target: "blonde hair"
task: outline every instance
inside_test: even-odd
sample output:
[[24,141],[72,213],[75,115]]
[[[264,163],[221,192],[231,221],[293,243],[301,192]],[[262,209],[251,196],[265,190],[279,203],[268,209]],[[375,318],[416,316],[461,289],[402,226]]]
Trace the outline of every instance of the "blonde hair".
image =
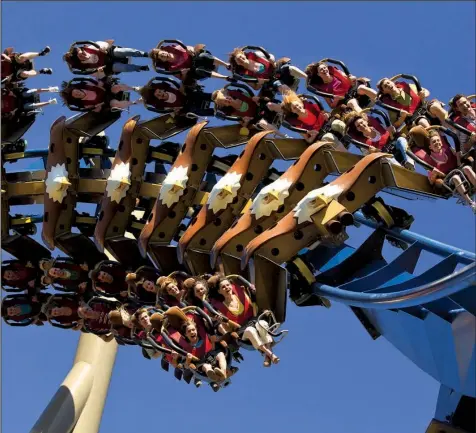
[[297,94],[293,91],[288,91],[283,97],[282,107],[284,111],[288,114],[292,113],[291,106],[292,102],[298,101],[302,103],[302,101]]

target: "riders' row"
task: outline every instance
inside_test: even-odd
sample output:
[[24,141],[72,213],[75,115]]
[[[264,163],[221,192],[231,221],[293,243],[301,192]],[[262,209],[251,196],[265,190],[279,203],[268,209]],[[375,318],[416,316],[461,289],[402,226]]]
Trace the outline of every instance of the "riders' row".
[[[368,79],[354,77],[342,62],[328,59],[309,65],[305,73],[290,64],[289,59],[276,60],[261,47],[246,47],[234,49],[227,64],[212,56],[203,46],[186,47],[179,41],[163,41],[149,53],[134,49],[115,47],[113,41],[75,42],[65,57],[75,73],[93,73],[104,78],[82,78],[63,83],[61,95],[66,105],[73,110],[103,112],[123,109],[142,101],[149,110],[161,113],[171,112],[175,115],[215,116],[239,122],[247,128],[278,129],[281,124],[289,129],[301,133],[310,144],[318,139],[331,140],[337,149],[344,150],[351,142],[365,152],[385,151],[394,154],[393,163],[400,163],[410,170],[414,169],[415,159],[429,171],[430,182],[434,183],[457,170],[445,183],[451,189],[455,189],[476,210],[470,194],[476,181],[471,164],[466,164],[462,156],[470,151],[476,141],[476,110],[469,97],[459,94],[452,99],[450,113],[445,111],[442,104],[436,100],[426,102],[430,92],[423,88],[415,77],[403,75],[390,79],[384,78],[377,83],[378,92],[370,88]],[[142,87],[133,87],[121,84],[114,78],[105,75],[141,69],[127,63],[127,57],[153,57],[155,71],[174,75],[184,81],[180,82],[169,77],[156,77]],[[212,72],[220,66],[227,66],[233,73],[231,80],[243,81],[260,90],[258,96],[245,84],[229,84],[211,94],[205,92],[196,82],[209,76],[227,77]],[[2,116],[13,116],[17,109],[30,110],[49,103],[15,103],[15,92],[18,99],[29,98],[32,90],[3,90],[6,94],[2,100]],[[430,125],[449,125],[456,134],[455,150],[450,146],[444,134],[429,132]],[[297,95],[294,91],[298,88],[300,78],[306,78],[308,90],[325,98],[332,111],[328,113],[315,95]],[[142,96],[134,101],[129,101],[129,91],[137,91]],[[425,133],[411,134],[414,126],[426,127]],[[370,108],[375,101],[384,108],[386,112]],[[277,92],[282,94],[282,102],[275,97]],[[36,91],[57,91],[54,87]],[[408,152],[416,144],[415,152]],[[89,67],[81,69],[80,63]],[[420,140],[413,141],[415,134]],[[414,81],[409,83],[399,78]],[[430,140],[429,133],[436,137]],[[213,100],[214,108],[209,107]]]
[[[185,376],[194,377],[197,385],[205,378],[216,391],[237,369],[231,366],[233,360],[241,360],[240,348],[257,349],[264,357],[264,366],[268,367],[279,362],[279,358],[272,352],[272,347],[285,335],[285,331],[278,331],[279,325],[270,311],[259,311],[255,299],[255,287],[239,276],[207,275],[192,278],[183,272],[175,272],[168,276],[161,276],[154,268],[142,267],[134,272],[125,272],[120,264],[113,262],[101,262],[90,272],[86,264],[78,265],[68,259],[40,260],[37,268],[33,264],[14,261],[2,264],[2,285],[9,290],[27,290],[26,294],[9,295],[3,299],[2,314],[4,321],[12,326],[43,325],[46,321],[56,327],[91,332],[108,341],[114,338],[121,344],[142,346],[143,353],[148,359],[163,356],[162,365],[172,365]],[[49,283],[62,293],[51,294],[41,291],[35,291],[36,286]],[[88,287],[92,281],[92,290]]]
[[[454,98],[454,125],[464,127],[469,133],[441,128],[439,132],[431,129],[429,122],[433,118],[422,104],[422,110],[416,110],[416,103],[409,119],[402,122],[391,123],[391,111],[387,112],[373,108],[364,112],[342,104],[331,112],[326,111],[317,97],[313,95],[298,95],[292,91],[288,91],[281,102],[256,95],[245,85],[230,85],[211,94],[203,91],[200,86],[186,87],[171,79],[156,77],[143,87],[132,87],[118,83],[117,79],[108,77],[101,79],[83,78],[64,83],[61,94],[67,106],[73,110],[103,112],[123,109],[142,100],[149,110],[161,113],[171,112],[178,116],[190,115],[203,116],[215,115],[230,120],[238,121],[247,128],[276,129],[281,123],[289,129],[300,133],[311,144],[317,139],[332,141],[337,150],[346,150],[352,143],[365,153],[382,151],[394,154],[393,163],[402,165],[411,170],[415,168],[415,159],[427,169],[431,183],[444,181],[450,189],[455,189],[465,202],[476,209],[470,193],[476,185],[474,169],[464,156],[473,146],[476,109],[463,94]],[[23,113],[36,110],[49,102],[32,102],[31,97],[35,89],[29,90],[18,88],[10,89],[2,89],[2,120],[12,122]],[[143,97],[133,102],[128,101],[128,92],[132,90],[139,92]],[[36,90],[36,92],[57,91],[57,87]],[[215,103],[215,109],[209,107],[213,99]],[[448,138],[453,138],[454,146],[449,143]],[[409,96],[420,98],[411,92]],[[25,103],[17,103],[24,98]],[[450,179],[444,179],[451,173]]]

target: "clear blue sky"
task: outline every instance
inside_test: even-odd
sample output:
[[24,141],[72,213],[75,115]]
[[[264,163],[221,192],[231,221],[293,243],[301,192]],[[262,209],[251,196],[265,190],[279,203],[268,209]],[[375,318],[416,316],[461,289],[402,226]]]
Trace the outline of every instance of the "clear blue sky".
[[[13,45],[18,51],[40,50],[47,44],[53,49],[50,55],[37,61],[37,67],[54,67],[54,75],[29,79],[29,87],[56,85],[72,77],[60,58],[73,41],[115,39],[117,44],[149,51],[160,39],[177,38],[188,44],[205,43],[214,55],[223,58],[235,47],[247,44],[264,46],[278,57],[289,56],[299,68],[326,56],[343,60],[355,75],[373,78],[374,85],[379,78],[405,72],[417,75],[433,95],[446,102],[457,92],[469,94],[475,92],[475,5],[471,2],[369,2],[365,3],[287,2],[190,2],[186,3],[118,2],[9,2],[2,4],[2,48]],[[231,387],[214,395],[210,388],[197,389],[180,382],[161,370],[159,363],[143,359],[138,348],[120,348],[101,427],[103,433],[122,433],[171,430],[177,433],[220,431],[228,433],[286,433],[290,431],[334,433],[419,433],[424,431],[434,413],[439,384],[415,366],[383,338],[373,342],[348,309],[338,305],[329,310],[314,308],[298,308],[290,304],[286,326],[291,335],[277,348],[282,363],[269,369],[262,368],[262,359],[256,353],[246,354],[246,360]],[[25,433],[30,429],[71,367],[79,334],[48,327],[13,328],[2,325],[2,430],[6,433]],[[415,215],[414,231],[474,252],[474,219],[469,208],[456,207],[455,202],[412,202],[389,198],[389,202],[405,207]],[[59,104],[48,108],[27,135],[30,149],[46,148],[50,124],[59,116],[71,114]],[[153,73],[122,74],[122,80],[131,85],[144,85]],[[115,148],[124,118],[107,131]],[[133,107],[131,112],[149,120],[154,115],[140,107]],[[222,80],[208,80],[207,89],[222,86]],[[353,241],[365,238],[360,228]],[[15,167],[7,164],[8,172]]]

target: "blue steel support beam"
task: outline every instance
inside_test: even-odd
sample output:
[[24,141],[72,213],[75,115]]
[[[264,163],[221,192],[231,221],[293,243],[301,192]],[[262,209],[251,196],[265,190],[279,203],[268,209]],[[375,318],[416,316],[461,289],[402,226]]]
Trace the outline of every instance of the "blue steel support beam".
[[373,221],[368,219],[359,211],[353,214],[356,221],[369,227],[375,229],[379,228],[388,234],[398,239],[409,243],[418,242],[425,250],[440,256],[444,256],[453,254],[458,257],[460,263],[466,264],[470,264],[476,261],[476,254],[471,252],[466,251],[434,240],[410,231],[395,228],[389,229]]
[[470,287],[476,287],[476,263],[474,262],[460,270],[437,281],[422,286],[399,292],[393,293],[376,294],[368,293],[360,293],[352,292],[323,284],[314,283],[311,288],[313,293],[344,304],[363,308],[380,309],[398,309],[411,307],[428,303],[453,294]]

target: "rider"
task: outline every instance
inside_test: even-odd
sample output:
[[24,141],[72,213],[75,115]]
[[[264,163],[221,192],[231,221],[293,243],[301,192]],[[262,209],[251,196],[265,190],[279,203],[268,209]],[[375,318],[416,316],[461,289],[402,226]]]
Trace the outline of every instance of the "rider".
[[88,265],[85,263],[78,265],[75,263],[62,259],[51,259],[47,260],[40,260],[39,265],[40,269],[44,271],[44,275],[41,279],[41,283],[45,286],[55,283],[72,290],[81,292],[85,290],[89,281],[88,274]]
[[33,67],[32,59],[47,55],[51,50],[49,46],[46,46],[42,51],[38,52],[14,53],[12,49],[6,49],[1,55],[1,80],[8,79],[8,76],[10,82],[25,80],[40,74],[52,75],[53,70],[50,68],[45,68],[41,69],[37,72]]
[[30,97],[47,92],[57,92],[59,91],[58,87],[52,87],[35,89],[28,89],[19,87],[13,88],[6,87],[2,88],[1,109],[1,118],[12,118],[23,113],[23,112],[27,113],[43,107],[45,106],[57,104],[57,100],[54,98],[46,102],[23,102],[25,99],[30,101]]
[[199,116],[204,116],[213,115],[213,109],[207,108],[200,108],[205,101],[211,101],[211,94],[203,92],[199,86],[187,87],[183,85],[178,88],[165,81],[152,83],[143,87],[139,90],[146,108],[148,105],[159,111],[172,110],[178,113],[190,111]]
[[78,330],[82,328],[83,322],[78,313],[78,308],[83,299],[79,297],[75,297],[71,299],[62,297],[52,297],[51,301],[48,302],[46,307],[45,314],[47,318],[63,325],[75,325],[71,328],[74,330]]
[[169,307],[176,306],[180,306],[184,295],[184,291],[179,288],[177,280],[173,278],[166,276],[162,276],[158,278],[156,283],[159,287],[159,295],[163,300],[164,304]]
[[132,87],[125,84],[113,84],[105,79],[100,80],[94,80],[94,82],[81,82],[73,83],[63,81],[60,94],[65,104],[69,106],[82,108],[92,111],[99,112],[103,110],[112,108],[125,109],[132,105],[138,104],[142,100],[131,101],[119,100],[121,92],[138,91],[140,87]]
[[51,295],[39,293],[38,295],[31,297],[27,297],[23,295],[10,296],[3,300],[1,308],[1,313],[4,320],[8,320],[20,323],[27,323],[33,319],[32,323],[38,325],[42,325],[46,318],[42,312],[42,308],[44,304]]
[[148,304],[155,304],[157,295],[159,291],[159,286],[155,283],[161,274],[154,268],[143,266],[134,273],[127,273],[125,280],[128,285],[129,291],[138,298],[138,301]]
[[[455,153],[451,146],[442,137],[438,131],[432,130],[428,132],[419,125],[411,129],[410,133],[413,139],[418,142],[422,139],[428,143],[428,149],[425,155],[421,159],[435,168],[428,173],[430,183],[435,184],[439,179],[443,178],[451,172],[461,166]],[[449,182],[453,185],[458,193],[476,214],[476,202],[471,199],[464,186],[462,178],[459,174],[453,174]],[[460,168],[473,187],[476,187],[476,174],[470,165],[465,164]]]
[[95,268],[95,269],[89,272],[89,277],[95,284],[96,291],[103,292],[107,296],[119,296],[123,298],[127,297],[128,293],[128,285],[126,279],[127,273],[121,263],[105,261],[107,262],[100,262]]
[[[308,85],[320,91],[334,95],[333,98],[325,98],[328,105],[333,109],[343,102],[350,106],[353,110],[358,111],[366,107],[361,107],[359,103],[359,97],[366,97],[372,101],[375,101],[377,97],[377,92],[367,85],[371,81],[364,77],[358,78],[352,75],[348,75],[343,71],[333,66],[328,66],[327,62],[318,62],[310,64],[306,67],[305,71],[307,75]],[[345,97],[356,83],[358,84],[357,91],[358,98],[353,98],[347,101]]]
[[[63,56],[63,60],[67,62],[72,67],[85,72],[89,71],[107,75],[125,72],[149,71],[149,66],[142,66],[114,61],[119,59],[123,59],[131,57],[149,57],[149,53],[135,49],[114,46],[114,40],[110,39],[105,41],[98,41],[94,42],[100,47],[88,44],[81,47],[74,47]],[[112,66],[110,71],[107,63],[107,57],[112,56]]]
[[468,135],[456,129],[455,132],[459,139],[463,152],[469,151],[476,142],[476,103],[471,103],[463,94],[457,94],[451,99],[450,104],[454,113],[454,122],[468,130],[472,134]]
[[300,78],[306,78],[305,72],[290,64],[290,58],[283,58],[276,61],[272,53],[268,59],[265,54],[260,49],[244,52],[243,48],[235,48],[229,56],[230,69],[240,75],[258,79],[256,83],[248,83],[253,89],[258,90],[262,88],[260,95],[273,97],[277,90],[283,95],[290,90],[297,90]]
[[[350,112],[344,117],[347,128],[346,132],[349,136],[357,141],[365,143],[369,146],[368,152],[372,153],[385,151],[384,147],[392,141],[392,137],[396,131],[394,125],[387,128],[383,125],[377,117],[369,116],[365,113]],[[406,152],[408,148],[408,143],[405,137],[401,136],[394,141],[397,150],[405,168],[414,171],[415,167],[414,160],[407,156]],[[400,165],[393,157],[392,163]],[[362,153],[367,153],[364,149]]]
[[[266,332],[262,332],[266,327],[264,323],[253,323],[253,319],[257,316],[258,307],[252,300],[244,287],[237,284],[232,284],[230,280],[222,275],[217,274],[208,280],[208,285],[210,289],[210,293],[211,303],[214,308],[230,320],[240,325],[244,330],[241,336],[242,340],[249,340],[255,349],[263,353],[265,357],[264,366],[269,367],[271,363],[276,364],[279,362],[279,358],[272,352],[271,347],[273,341],[271,336]],[[229,333],[232,329],[230,323],[224,323],[223,328]]]
[[220,110],[227,116],[235,116],[240,118],[240,123],[244,126],[252,125],[255,122],[264,129],[275,129],[266,119],[267,115],[273,115],[280,110],[280,105],[272,102],[266,102],[265,108],[260,113],[260,105],[261,99],[257,96],[250,96],[240,91],[232,89],[221,89],[213,92],[211,99]]
[[38,268],[34,266],[31,262],[23,263],[20,261],[14,261],[2,266],[2,286],[4,285],[10,287],[22,289],[31,292],[36,286],[39,281],[39,277],[41,273]]
[[[383,78],[377,83],[377,87],[380,93],[387,96],[383,101],[387,104],[401,110],[399,114],[389,110],[389,117],[394,127],[398,128],[404,123],[406,118],[411,116],[416,109],[425,99],[429,97],[430,93],[427,89],[418,90],[415,84],[402,81],[394,82],[387,78]],[[449,114],[444,109],[440,101],[433,99],[427,104],[427,110],[431,116],[435,117],[442,123],[444,123]],[[423,116],[419,116],[414,122],[426,128],[430,126],[429,120]]]
[[183,285],[186,292],[185,299],[188,304],[202,308],[203,308],[203,302],[208,300],[208,287],[207,283],[204,279],[198,278],[189,278],[184,281]]
[[190,46],[184,47],[180,44],[174,43],[169,45],[165,45],[151,50],[150,55],[155,66],[170,72],[175,72],[174,75],[178,75],[182,81],[193,82],[198,79],[199,80],[210,77],[226,79],[229,77],[216,72],[219,66],[223,66],[228,67],[227,63],[212,55],[204,49],[205,45],[201,44],[194,47]]
[[296,126],[306,130],[307,132],[302,134],[305,139],[308,143],[314,143],[320,130],[330,117],[330,114],[321,109],[318,104],[300,97],[293,91],[288,91],[283,98],[282,109],[285,115],[285,119],[294,126]]

